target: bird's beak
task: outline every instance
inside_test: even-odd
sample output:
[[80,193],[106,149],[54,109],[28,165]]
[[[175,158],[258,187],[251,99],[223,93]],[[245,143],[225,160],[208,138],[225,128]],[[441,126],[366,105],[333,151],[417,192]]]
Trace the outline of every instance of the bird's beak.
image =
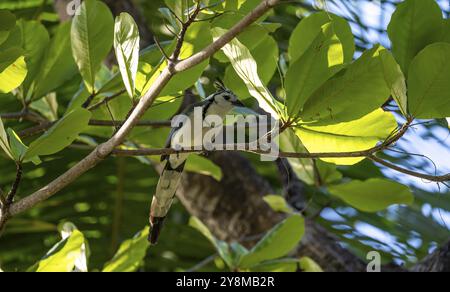
[[236,107],[245,107],[245,105],[239,100],[232,102],[232,105]]

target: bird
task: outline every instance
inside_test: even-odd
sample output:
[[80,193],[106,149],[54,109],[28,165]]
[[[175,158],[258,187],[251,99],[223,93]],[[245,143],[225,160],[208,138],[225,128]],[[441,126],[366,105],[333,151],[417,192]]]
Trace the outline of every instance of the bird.
[[[181,179],[185,164],[189,156],[189,153],[177,153],[169,155],[163,155],[160,161],[164,163],[164,167],[159,179],[154,196],[153,195],[150,211],[150,229],[148,239],[151,245],[157,244],[166,217],[172,204],[179,184]],[[203,122],[208,116],[215,115],[224,118],[230,111],[236,107],[245,107],[235,94],[231,90],[226,87],[222,81],[218,79],[214,84],[216,91],[204,100],[189,107],[182,113],[183,117],[193,120],[195,112],[201,110]],[[185,135],[189,132],[189,138],[193,130],[194,123],[180,123],[179,127],[173,127],[168,137],[166,144],[166,148],[176,149],[178,147],[175,143],[180,136]],[[202,131],[199,131],[203,136],[206,124],[202,124]],[[194,136],[192,140],[197,139]]]

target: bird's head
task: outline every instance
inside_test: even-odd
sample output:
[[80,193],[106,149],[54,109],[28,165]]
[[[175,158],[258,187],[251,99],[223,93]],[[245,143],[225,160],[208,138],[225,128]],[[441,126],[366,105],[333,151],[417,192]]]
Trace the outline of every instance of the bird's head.
[[240,107],[244,107],[244,104],[241,103],[237,97],[230,89],[226,88],[222,81],[221,80],[217,80],[214,84],[215,88],[216,86],[217,92],[211,97],[213,98],[215,103],[221,106],[226,107],[234,107],[232,106]]

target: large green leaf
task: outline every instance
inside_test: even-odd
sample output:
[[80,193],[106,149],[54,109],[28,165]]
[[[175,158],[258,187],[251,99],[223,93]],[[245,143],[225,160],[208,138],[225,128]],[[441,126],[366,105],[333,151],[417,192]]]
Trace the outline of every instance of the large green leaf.
[[290,252],[298,245],[304,234],[305,230],[305,223],[303,217],[299,215],[292,215],[269,231],[264,238],[260,240],[256,246],[250,250],[248,254],[243,256],[239,265],[242,268],[249,268],[265,261],[276,259],[286,256]]
[[406,0],[398,5],[396,10],[393,15],[390,23],[388,27],[388,33],[392,43],[392,50],[394,55],[401,67],[404,73],[408,73],[410,64],[414,57],[424,48],[428,45],[439,40],[441,36],[443,20],[442,16],[442,12],[435,0]]
[[362,117],[380,107],[383,103],[387,101],[390,95],[390,90],[386,83],[382,64],[379,54],[385,49],[380,46],[377,46],[366,52],[357,60],[346,69],[346,71],[325,83],[320,89],[315,92],[311,98],[305,103],[301,117],[303,121],[317,125],[326,125],[355,120]]
[[432,118],[445,118],[450,116],[450,84],[449,80],[450,72],[450,44],[446,43],[436,43],[425,48],[411,63],[408,81],[409,89],[409,110],[412,115],[417,118],[427,119]]
[[0,10],[0,46],[8,37],[10,32],[14,27],[16,23],[16,16],[9,11],[5,10]]
[[148,227],[141,231],[132,238],[122,243],[119,249],[111,260],[104,265],[103,272],[134,272],[141,266],[142,262],[146,255],[147,250],[150,246],[147,238],[149,229]]
[[[258,102],[260,107],[267,112],[271,114],[273,118],[280,119],[280,109],[278,104],[270,92],[263,83],[258,75],[257,64],[249,51],[242,43],[235,39],[234,39],[222,48],[223,51],[227,56],[236,72],[245,83],[250,93]],[[214,39],[217,39],[221,36],[226,33],[226,30],[219,28],[214,28],[212,30]]]
[[344,60],[347,64],[352,61],[355,50],[355,46],[353,34],[349,24],[345,19],[327,12],[318,12],[320,13],[315,13],[303,19],[298,25],[292,33],[289,44],[289,53],[291,62],[297,61],[308,49],[322,29],[322,26],[331,22],[331,24],[334,34],[336,34],[342,45],[344,53]]
[[55,35],[51,41],[44,61],[43,62],[36,80],[35,84],[34,100],[44,96],[62,85],[73,77],[76,73],[76,65],[73,59],[71,51],[71,46],[70,33],[71,23],[67,22],[58,27]]
[[188,160],[185,167],[186,170],[192,172],[198,173],[209,176],[213,177],[215,180],[219,181],[221,180],[223,175],[222,172],[221,168],[215,164],[211,161],[201,156],[197,155],[191,155]]
[[61,233],[63,239],[52,248],[45,257],[29,270],[40,272],[71,272],[76,269],[80,271],[87,271],[86,262],[86,244],[84,235],[71,224],[66,222]]
[[348,204],[364,212],[376,212],[381,211],[392,205],[399,204],[412,204],[414,200],[414,196],[407,186],[391,181],[384,179],[372,179],[365,181],[359,181],[355,180],[345,184],[335,186],[328,188],[331,194],[341,199]]
[[341,69],[344,62],[344,53],[342,44],[335,33],[333,28],[332,23],[327,23],[322,27],[317,36],[306,51],[297,61],[291,64],[286,74],[286,79],[285,83],[286,89],[286,102],[289,116],[293,118],[297,117],[304,104],[319,87],[323,85],[326,81]]
[[0,72],[2,72],[15,62],[16,60],[24,55],[24,51],[21,48],[17,47],[10,47],[12,48],[5,49],[0,51]]
[[58,152],[69,146],[88,125],[91,117],[91,112],[85,109],[79,108],[67,114],[62,118],[50,129],[44,134],[32,143],[30,145],[25,158],[31,158],[37,156],[50,155]]
[[24,56],[20,56],[9,66],[0,73],[0,93],[8,93],[19,87],[25,79],[27,75],[27,68]]
[[[261,43],[252,50],[251,53],[258,65],[258,74],[265,85],[269,84],[277,69],[279,52],[278,44],[272,36],[266,35],[265,37],[261,37]],[[224,78],[224,82],[228,88],[230,88],[235,94],[241,98],[245,98],[251,96],[247,87],[243,80],[239,77],[231,64],[226,69]]]
[[23,43],[23,48],[25,52],[25,61],[27,65],[28,72],[27,77],[23,85],[24,89],[24,94],[27,95],[30,88],[36,77],[38,73],[43,60],[50,41],[49,35],[46,29],[43,25],[36,21],[28,21],[20,20],[19,25],[21,29],[22,33]]
[[116,19],[114,37],[114,45],[117,59],[124,84],[130,97],[134,99],[136,75],[138,70],[140,37],[138,28],[132,16],[127,13],[121,13]]
[[14,160],[11,148],[9,144],[8,136],[5,130],[2,120],[0,118],[0,146],[4,151],[8,157]]
[[391,94],[394,99],[398,105],[402,113],[405,117],[408,116],[408,104],[407,89],[405,77],[400,67],[390,52],[386,50],[380,52],[380,56],[383,66],[385,78],[387,84],[391,90]]
[[71,32],[72,49],[73,55],[86,85],[87,90],[92,94],[95,90],[95,81],[96,75],[99,70],[102,63],[110,51],[113,45],[114,33],[114,19],[107,5],[100,1],[94,0],[85,0],[78,10],[76,15],[73,20]]
[[[381,140],[385,140],[397,128],[397,123],[393,114],[379,109],[359,119],[349,122],[326,126],[310,126],[304,125],[296,127],[296,133],[309,152],[318,153],[337,153],[368,150],[373,147]],[[321,160],[340,165],[352,165],[357,163],[364,159],[364,157],[354,157],[350,158],[324,158]]]

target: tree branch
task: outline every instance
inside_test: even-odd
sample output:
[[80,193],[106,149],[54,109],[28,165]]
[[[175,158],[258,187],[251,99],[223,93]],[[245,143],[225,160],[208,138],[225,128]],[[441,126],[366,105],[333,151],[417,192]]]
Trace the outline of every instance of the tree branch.
[[168,67],[164,69],[144,96],[140,99],[139,103],[120,129],[110,140],[100,145],[86,157],[79,162],[65,173],[60,176],[46,186],[11,206],[10,211],[11,217],[29,209],[52,196],[68,185],[72,183],[83,174],[94,167],[110,154],[118,146],[122,143],[147,110],[153,103],[164,88],[172,78],[176,74],[191,68],[199,64],[213,55],[245,29],[282,0],[263,0],[257,7],[226,33],[200,52],[185,60],[176,62],[172,68]]

